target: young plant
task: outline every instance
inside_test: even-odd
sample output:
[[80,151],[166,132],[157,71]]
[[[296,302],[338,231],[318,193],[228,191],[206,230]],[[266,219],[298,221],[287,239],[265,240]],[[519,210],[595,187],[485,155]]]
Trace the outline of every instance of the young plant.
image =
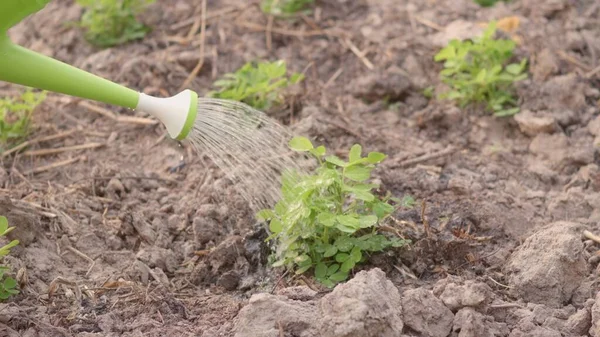
[[208,93],[208,96],[216,98],[227,99],[243,102],[259,110],[268,109],[279,104],[283,101],[281,90],[299,82],[305,78],[302,74],[295,73],[286,79],[287,68],[286,63],[282,60],[274,62],[261,62],[255,63],[249,62],[234,73],[225,74],[222,79],[216,81],[212,84],[219,89]]
[[472,41],[468,40],[463,41],[453,40],[434,57],[436,62],[444,61],[444,68],[441,72],[442,81],[450,87],[450,91],[440,96],[455,101],[463,107],[472,103],[484,103],[487,109],[493,112],[497,116],[509,116],[518,113],[519,109],[514,93],[513,83],[527,78],[526,67],[527,60],[525,59],[518,63],[505,64],[512,58],[515,44],[512,40],[494,39],[494,35],[496,31],[496,23],[492,22],[486,29],[482,36],[476,38]]
[[41,92],[37,93],[29,89],[23,93],[19,98],[0,98],[0,149],[21,141],[29,134],[31,121],[31,116],[36,107],[43,102],[46,96],[45,92]]
[[86,9],[78,25],[85,29],[85,37],[88,42],[98,47],[104,48],[122,44],[126,42],[143,38],[152,29],[137,20],[136,16],[143,11],[146,6],[154,2],[156,0],[75,0]]
[[[0,299],[4,300],[8,299],[11,295],[17,294],[20,292],[16,290],[17,282],[12,278],[6,275],[9,270],[9,268],[5,266],[0,266]],[[0,216],[0,237],[4,236],[14,229],[14,227],[8,227],[8,221],[6,217]],[[14,247],[19,244],[19,240],[14,240],[0,248],[0,257],[6,256],[10,253],[10,249]]]
[[260,6],[262,11],[267,14],[276,16],[287,17],[295,15],[299,12],[304,11],[306,7],[314,2],[314,0],[262,0]]
[[292,171],[282,174],[282,198],[273,209],[265,209],[258,213],[258,218],[268,221],[271,234],[267,240],[276,240],[273,267],[282,266],[299,274],[312,270],[317,281],[329,288],[347,279],[350,271],[357,265],[365,261],[368,253],[379,252],[391,247],[400,247],[406,245],[408,241],[395,237],[388,237],[378,231],[380,225],[395,209],[392,203],[401,201],[389,196],[379,197],[373,191],[380,186],[368,182],[374,167],[387,157],[382,153],[372,152],[363,158],[361,145],[351,146],[347,162],[333,155],[327,156],[325,146],[314,147],[307,138],[297,137],[290,141],[289,146],[295,151],[309,153],[316,158],[319,165],[312,175],[299,175]]
[[510,0],[475,0],[473,1],[483,7],[491,7],[495,5],[496,3],[501,2],[507,2]]

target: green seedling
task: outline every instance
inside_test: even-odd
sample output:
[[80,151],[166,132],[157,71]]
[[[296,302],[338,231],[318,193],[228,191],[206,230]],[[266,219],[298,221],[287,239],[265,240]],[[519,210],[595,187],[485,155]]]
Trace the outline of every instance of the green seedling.
[[284,267],[299,274],[312,270],[317,281],[328,287],[332,287],[336,284],[345,280],[356,265],[365,262],[369,253],[380,252],[392,247],[401,247],[407,244],[407,240],[381,234],[378,230],[385,219],[396,209],[393,203],[406,205],[415,201],[410,198],[399,200],[388,195],[382,197],[374,194],[379,185],[370,183],[371,171],[387,157],[383,153],[372,152],[363,158],[361,145],[353,145],[348,153],[348,162],[332,155],[326,155],[326,148],[322,146],[316,147],[306,138],[296,137],[289,142],[291,150],[308,153],[316,159],[319,165],[312,175],[299,175],[293,172],[284,172],[282,182],[282,198],[273,209],[265,209],[258,213],[258,218],[269,222],[270,237],[266,240],[275,240],[275,248],[272,260],[274,267]]
[[23,93],[19,98],[6,98],[0,99],[0,149],[12,145],[21,141],[26,138],[30,131],[32,113],[39,104],[43,102],[46,96],[46,92],[35,92],[29,89]]
[[491,7],[495,5],[496,3],[501,2],[507,2],[510,0],[475,0],[473,1],[483,7]]
[[486,29],[483,35],[472,40],[459,41],[453,40],[435,56],[435,61],[444,63],[444,68],[441,72],[442,81],[450,87],[450,91],[441,95],[441,98],[451,99],[459,103],[461,107],[474,103],[484,103],[487,109],[493,112],[497,116],[509,116],[518,113],[519,109],[514,93],[514,83],[527,78],[526,67],[528,60],[524,59],[518,63],[507,64],[513,56],[513,52],[515,48],[515,42],[511,40],[495,39],[496,23],[492,22]]
[[262,0],[260,6],[262,11],[267,14],[276,16],[285,17],[289,17],[301,12],[307,13],[306,7],[314,2],[314,0]]
[[85,29],[85,37],[88,42],[98,47],[104,48],[122,44],[126,42],[143,38],[147,33],[151,31],[151,28],[138,21],[136,16],[144,10],[146,6],[154,2],[156,0],[76,0],[78,4],[84,7],[85,11],[78,25]]
[[[6,275],[9,270],[9,268],[5,266],[0,266],[0,299],[4,300],[8,299],[11,295],[17,294],[20,292],[16,290],[17,282],[12,278]],[[15,228],[13,227],[9,227],[7,218],[3,216],[0,216],[0,238],[5,236]],[[0,257],[4,257],[10,253],[10,249],[14,247],[19,244],[19,240],[14,240],[0,248]]]
[[280,60],[275,62],[249,62],[234,73],[225,74],[222,79],[215,81],[213,85],[219,89],[211,92],[206,95],[213,98],[228,99],[243,102],[259,110],[267,110],[283,102],[282,90],[291,85],[298,83],[305,78],[302,74],[296,73],[292,74],[289,78],[286,78],[287,70],[286,62]]

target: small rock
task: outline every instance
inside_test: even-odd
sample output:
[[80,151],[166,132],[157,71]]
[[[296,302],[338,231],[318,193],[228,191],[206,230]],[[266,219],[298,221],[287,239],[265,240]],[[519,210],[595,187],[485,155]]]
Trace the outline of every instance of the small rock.
[[509,275],[509,284],[518,295],[527,302],[543,304],[552,307],[560,307],[569,300],[577,287],[581,284],[589,269],[583,253],[584,248],[581,238],[581,226],[575,223],[565,222],[555,222],[527,238],[524,242],[511,256],[505,268],[505,272]]
[[548,159],[553,166],[557,165],[564,161],[568,157],[569,153],[573,149],[569,149],[569,142],[567,137],[561,133],[556,133],[551,135],[543,133],[540,133],[534,138],[530,144],[529,149],[532,153],[540,156],[545,159]]
[[143,213],[139,212],[133,215],[133,219],[132,224],[135,229],[143,240],[148,243],[153,244],[156,239],[156,233],[150,224],[146,220],[146,218]]
[[555,330],[543,327],[536,327],[531,330],[525,331],[518,328],[513,330],[508,337],[562,337],[561,333]]
[[203,245],[209,242],[214,240],[218,237],[219,233],[219,223],[215,219],[209,218],[200,217],[196,217],[193,221],[193,225],[192,227],[194,235],[195,240],[198,244]]
[[371,73],[367,75],[358,77],[355,81],[351,83],[351,91],[354,96],[369,101],[377,101],[386,98],[392,101],[400,100],[407,92],[411,87],[411,81],[399,71],[388,70]]
[[246,306],[241,309],[235,320],[235,325],[233,331],[235,337],[279,337],[281,328],[287,335],[294,336],[319,336],[315,326],[318,316],[316,306],[314,302],[309,302],[295,301],[288,299],[284,296],[278,296],[265,293],[253,295]]
[[112,197],[120,199],[125,191],[125,188],[123,184],[120,180],[116,178],[112,178],[108,183],[106,189],[107,194]]
[[120,318],[116,315],[111,313],[100,315],[96,317],[96,321],[98,326],[102,331],[107,333],[110,332],[121,332],[123,329],[123,323]]
[[588,130],[592,135],[596,136],[600,136],[600,115],[593,119],[589,122],[587,126]]
[[323,297],[320,302],[321,315],[320,330],[322,337],[393,337],[401,334],[404,324],[402,318],[402,307],[401,298],[396,287],[386,278],[385,273],[380,269],[376,268],[369,271],[361,271],[352,279],[346,283],[338,285],[331,293]]
[[170,284],[168,277],[165,273],[161,268],[154,268],[150,270],[150,272],[155,281],[159,282],[165,286],[169,288]]
[[581,336],[586,335],[590,328],[592,324],[592,320],[590,311],[585,308],[579,310],[574,314],[569,317],[567,321],[564,325],[563,332],[565,336]]
[[462,285],[457,283],[462,283],[460,279],[456,278],[447,278],[437,283],[434,291],[448,308],[454,312],[455,312],[464,307],[472,307],[478,309],[483,309],[492,301],[492,290],[487,284],[477,282],[470,280],[465,281]]
[[446,337],[450,333],[453,324],[454,316],[451,310],[446,307],[442,301],[434,296],[432,292],[423,288],[409,290],[404,292],[402,302],[402,306],[404,310],[404,315],[403,317],[405,325],[425,337]]
[[175,254],[171,250],[155,247],[149,247],[149,248],[140,250],[136,256],[137,259],[147,264],[151,268],[157,267],[167,271],[170,273],[174,272],[177,268],[177,260]]
[[295,300],[304,301],[313,300],[317,294],[317,292],[308,287],[304,286],[299,286],[295,287],[289,287],[281,289],[277,293],[278,295],[285,296],[290,299]]
[[517,122],[521,131],[526,134],[530,136],[535,136],[541,133],[553,133],[556,129],[556,121],[551,116],[543,115],[537,115],[528,110],[524,110],[514,116],[515,121]]
[[499,323],[494,321],[493,317],[486,316],[470,308],[463,308],[457,312],[454,318],[452,331],[453,331],[452,336],[461,337],[485,337],[506,336],[509,330],[505,323]]
[[600,337],[600,292],[596,293],[595,302],[593,305],[591,309],[591,327],[589,331],[590,336],[595,337]]
[[547,80],[550,76],[558,72],[559,68],[559,64],[557,58],[550,49],[545,48],[535,56],[535,61],[533,62],[531,71],[533,76],[533,79],[537,82],[543,82]]
[[239,284],[240,278],[237,272],[233,270],[231,270],[221,274],[221,275],[218,279],[216,285],[225,288],[226,290],[231,291],[235,290]]
[[185,215],[181,214],[172,214],[167,220],[167,225],[170,230],[178,232],[184,230],[187,226],[187,219]]

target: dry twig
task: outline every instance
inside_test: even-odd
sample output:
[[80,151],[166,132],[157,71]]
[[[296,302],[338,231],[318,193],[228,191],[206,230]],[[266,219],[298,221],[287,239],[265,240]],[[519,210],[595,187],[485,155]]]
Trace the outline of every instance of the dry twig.
[[15,147],[1,154],[1,159],[11,154],[21,150],[31,145],[38,143],[54,140],[64,138],[74,134],[77,130],[68,131],[49,136],[37,138],[32,140],[26,141]]
[[584,230],[583,233],[583,235],[587,238],[596,242],[596,243],[600,243],[600,236],[598,236],[594,234],[587,230]]
[[24,155],[33,156],[42,156],[60,153],[64,152],[82,150],[89,149],[93,149],[101,147],[105,145],[104,143],[87,143],[89,144],[84,144],[73,146],[63,147],[59,148],[49,149],[31,150],[24,153]]
[[192,71],[188,76],[179,89],[180,91],[187,87],[199,73],[202,68],[204,64],[205,56],[204,54],[205,50],[206,23],[206,13],[207,1],[203,0],[202,3],[201,27],[200,42],[200,57],[199,61],[195,67]]
[[51,170],[61,167],[69,165],[78,161],[83,158],[79,157],[74,158],[54,163],[48,165],[35,168],[24,173],[26,175],[40,173]]

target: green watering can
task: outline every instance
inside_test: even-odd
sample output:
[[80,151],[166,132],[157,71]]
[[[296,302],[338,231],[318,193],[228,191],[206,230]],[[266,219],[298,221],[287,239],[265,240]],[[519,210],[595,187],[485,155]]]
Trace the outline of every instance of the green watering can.
[[186,90],[172,97],[166,98],[153,97],[122,86],[59,61],[14,44],[10,40],[8,36],[8,30],[28,16],[43,9],[51,0],[0,0],[0,80],[16,84],[73,96],[146,112],[157,118],[165,125],[170,136],[175,139],[181,140],[187,137],[195,122],[198,109],[198,94],[190,90]]

